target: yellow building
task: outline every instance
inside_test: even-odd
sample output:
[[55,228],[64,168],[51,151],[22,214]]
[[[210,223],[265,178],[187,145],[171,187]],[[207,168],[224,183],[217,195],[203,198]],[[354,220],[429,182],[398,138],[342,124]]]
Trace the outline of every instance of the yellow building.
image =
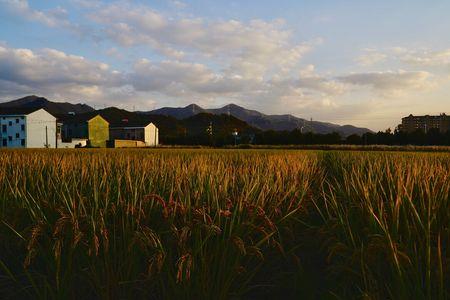
[[106,147],[109,139],[109,122],[99,115],[91,113],[86,113],[72,116],[62,121],[62,136],[63,140],[80,139],[87,139],[87,147]]

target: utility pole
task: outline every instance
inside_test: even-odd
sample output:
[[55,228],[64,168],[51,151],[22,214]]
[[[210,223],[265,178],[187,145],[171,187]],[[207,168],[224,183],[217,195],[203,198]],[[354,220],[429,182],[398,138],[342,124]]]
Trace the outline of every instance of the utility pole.
[[234,137],[235,147],[237,146],[237,142],[238,132],[236,128],[233,133],[232,133]]
[[55,129],[56,127],[55,136],[55,148],[58,148],[58,124],[56,121],[56,125]]
[[49,148],[48,139],[48,128],[46,125],[45,130],[46,136],[46,140],[45,147],[48,148]]
[[206,130],[208,135],[209,135],[210,143],[211,146],[213,146],[213,138],[212,140],[213,132],[213,126],[211,121],[210,123]]

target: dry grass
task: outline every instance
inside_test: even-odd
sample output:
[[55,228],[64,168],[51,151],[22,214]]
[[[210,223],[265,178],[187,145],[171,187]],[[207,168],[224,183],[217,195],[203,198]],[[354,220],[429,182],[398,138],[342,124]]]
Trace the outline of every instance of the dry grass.
[[12,298],[175,298],[227,299],[233,297],[340,297],[344,298],[365,297],[375,299],[412,297],[428,299],[449,298],[450,254],[448,248],[450,237],[449,177],[450,159],[448,154],[415,153],[321,152],[269,150],[118,150],[0,151],[0,240],[0,296]]

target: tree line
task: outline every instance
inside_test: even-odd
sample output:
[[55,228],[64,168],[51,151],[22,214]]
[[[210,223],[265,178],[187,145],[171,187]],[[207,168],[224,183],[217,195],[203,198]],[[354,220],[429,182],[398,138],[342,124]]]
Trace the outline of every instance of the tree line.
[[409,133],[403,132],[396,130],[394,131],[388,130],[375,133],[370,132],[360,135],[355,134],[344,137],[336,132],[325,134],[320,134],[311,132],[303,133],[297,129],[290,131],[276,131],[272,130],[264,131],[247,131],[241,132],[235,137],[232,132],[226,132],[222,131],[217,133],[211,132],[205,129],[204,133],[192,135],[174,135],[164,138],[164,136],[160,136],[162,144],[175,145],[199,145],[220,147],[229,145],[238,144],[269,145],[331,145],[336,144],[361,145],[450,145],[450,131],[443,133],[436,129],[431,129],[426,132],[419,130]]

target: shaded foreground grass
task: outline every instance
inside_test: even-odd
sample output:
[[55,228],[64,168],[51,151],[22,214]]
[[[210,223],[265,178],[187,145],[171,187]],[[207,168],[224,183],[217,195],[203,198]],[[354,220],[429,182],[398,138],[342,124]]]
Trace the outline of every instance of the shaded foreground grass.
[[55,151],[0,151],[0,298],[76,299],[80,298],[125,299],[135,297],[153,299],[303,298],[347,299],[351,298],[384,299],[388,298],[445,299],[450,298],[450,155],[443,153],[416,153],[255,150],[119,150]]

